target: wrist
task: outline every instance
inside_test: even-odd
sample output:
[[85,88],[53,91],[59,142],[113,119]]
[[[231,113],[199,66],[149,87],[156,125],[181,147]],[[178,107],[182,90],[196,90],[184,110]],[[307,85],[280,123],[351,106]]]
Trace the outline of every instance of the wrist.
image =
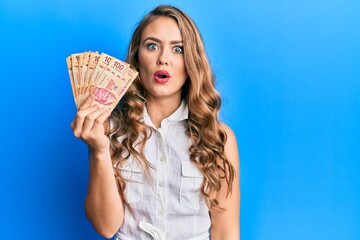
[[109,158],[111,159],[111,157],[110,150],[108,148],[102,149],[97,149],[89,148],[90,155],[90,159],[99,160],[101,160]]

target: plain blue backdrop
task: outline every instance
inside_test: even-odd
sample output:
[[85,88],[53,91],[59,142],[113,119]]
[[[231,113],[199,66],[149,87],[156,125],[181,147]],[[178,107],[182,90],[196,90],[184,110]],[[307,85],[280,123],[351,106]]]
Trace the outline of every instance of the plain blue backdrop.
[[39,0],[1,0],[0,5],[1,103],[0,230],[0,239],[103,239],[95,233],[84,214],[83,205],[88,179],[87,147],[72,135],[69,125],[76,111],[73,100],[65,59],[69,54],[90,50],[97,50],[124,59],[132,30],[144,14],[160,3],[172,3],[189,13],[201,30],[217,80],[217,86],[224,100],[220,118],[231,126],[237,136],[241,157],[241,183],[242,193],[241,216],[242,240],[360,240],[360,13],[360,2],[356,0],[309,0],[197,1],[157,1],[141,0],[125,1],[65,0],[61,1]]

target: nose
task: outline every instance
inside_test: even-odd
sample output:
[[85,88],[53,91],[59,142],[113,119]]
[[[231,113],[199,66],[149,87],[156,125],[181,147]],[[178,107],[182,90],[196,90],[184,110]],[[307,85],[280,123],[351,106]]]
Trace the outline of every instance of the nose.
[[157,62],[158,65],[166,65],[167,67],[168,63],[168,57],[166,55],[164,49],[159,56]]

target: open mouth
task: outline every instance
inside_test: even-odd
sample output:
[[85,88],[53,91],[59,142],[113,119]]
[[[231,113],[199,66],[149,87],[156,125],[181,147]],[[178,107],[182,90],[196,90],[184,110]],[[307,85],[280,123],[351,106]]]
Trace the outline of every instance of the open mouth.
[[170,75],[167,71],[163,70],[158,70],[160,71],[155,72],[154,76],[154,80],[159,83],[165,83],[169,80],[171,76]]

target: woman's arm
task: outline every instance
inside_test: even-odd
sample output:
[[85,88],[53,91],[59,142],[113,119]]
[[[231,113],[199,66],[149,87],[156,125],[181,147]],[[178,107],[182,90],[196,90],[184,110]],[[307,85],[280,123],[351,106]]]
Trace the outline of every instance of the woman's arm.
[[232,130],[227,126],[223,124],[222,126],[227,134],[227,140],[225,146],[225,153],[228,160],[232,165],[234,167],[235,175],[234,181],[232,187],[232,191],[227,197],[227,184],[225,180],[223,180],[221,188],[217,196],[220,207],[227,209],[223,212],[219,213],[211,213],[211,240],[240,240],[240,192],[239,163],[240,162],[236,138]]
[[80,107],[71,125],[75,136],[83,140],[88,144],[90,156],[90,176],[87,195],[85,202],[85,211],[88,218],[97,232],[101,235],[107,238],[111,238],[117,231],[120,227],[123,221],[123,216],[124,212],[122,200],[118,192],[116,181],[114,175],[110,152],[110,140],[105,134],[105,123],[111,112],[105,108],[101,109],[96,105],[91,105],[94,100],[90,96]]

